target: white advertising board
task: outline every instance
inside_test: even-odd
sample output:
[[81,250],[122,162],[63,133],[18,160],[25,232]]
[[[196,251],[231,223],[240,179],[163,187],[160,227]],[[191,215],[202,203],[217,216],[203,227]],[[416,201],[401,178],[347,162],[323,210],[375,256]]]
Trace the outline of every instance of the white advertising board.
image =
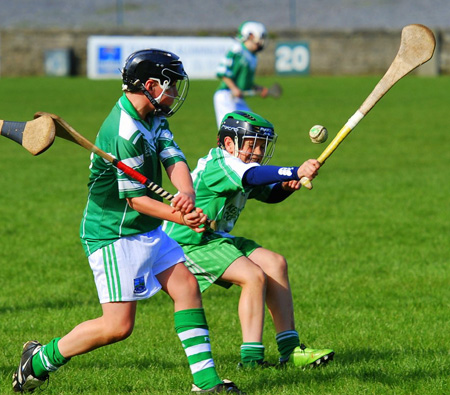
[[87,74],[89,78],[96,79],[105,78],[112,79],[121,77],[121,70],[128,55],[140,49],[152,48],[163,49],[174,53],[179,56],[190,79],[215,79],[217,64],[234,43],[234,39],[218,37],[187,37],[131,36],[92,36],[88,38],[87,53]]

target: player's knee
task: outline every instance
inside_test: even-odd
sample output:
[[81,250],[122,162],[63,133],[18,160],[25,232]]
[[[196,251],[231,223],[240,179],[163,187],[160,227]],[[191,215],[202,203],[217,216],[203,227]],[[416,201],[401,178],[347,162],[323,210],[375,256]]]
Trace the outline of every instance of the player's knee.
[[124,323],[122,323],[118,325],[108,327],[105,332],[105,336],[109,344],[117,342],[124,340],[129,337],[132,333],[134,328],[134,323],[128,322]]
[[286,277],[288,273],[288,266],[285,257],[279,254],[274,254],[274,256],[269,266],[270,268],[270,272],[266,273],[272,277],[281,278],[282,278]]
[[262,269],[255,265],[255,267],[253,271],[252,270],[252,274],[248,280],[248,282],[253,284],[253,285],[261,288],[265,288],[267,283],[267,276],[265,272]]
[[175,303],[181,303],[189,305],[197,305],[199,302],[201,305],[201,295],[196,277],[188,271],[187,274],[179,284],[176,288],[173,288],[169,295]]
[[134,327],[132,326],[128,327],[123,327],[119,330],[116,332],[115,336],[118,342],[126,339],[127,338],[132,334],[133,330]]
[[192,275],[187,276],[185,282],[183,283],[186,288],[186,292],[192,297],[197,298],[200,294],[198,282],[195,276],[191,274]]

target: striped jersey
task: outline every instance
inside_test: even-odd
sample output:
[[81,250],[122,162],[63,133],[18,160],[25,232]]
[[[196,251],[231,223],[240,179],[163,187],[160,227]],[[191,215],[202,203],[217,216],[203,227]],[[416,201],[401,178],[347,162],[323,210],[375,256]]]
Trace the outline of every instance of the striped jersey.
[[[244,90],[249,90],[253,88],[254,84],[254,80],[257,64],[257,56],[246,48],[244,44],[237,42],[228,52],[218,65],[217,72],[217,77],[227,77],[233,80],[239,89]],[[229,89],[225,83],[226,82],[221,81],[217,90]]]
[[214,148],[209,151],[208,155],[198,160],[197,166],[192,173],[194,188],[196,195],[196,207],[202,208],[208,218],[217,221],[217,232],[213,234],[206,232],[199,234],[187,227],[170,222],[164,222],[164,229],[167,234],[181,244],[201,244],[204,239],[219,237],[225,233],[228,234],[233,228],[248,199],[254,198],[263,201],[267,200],[273,185],[256,186],[243,186],[242,179],[246,171],[253,166],[259,166],[259,163],[245,163],[221,148]]
[[[143,185],[131,178],[98,155],[92,154],[91,159],[87,201],[80,227],[80,237],[87,256],[122,237],[148,232],[161,225],[161,220],[140,213],[130,208],[125,198],[137,197],[146,195],[162,202],[162,198],[152,192]],[[148,117],[145,121],[141,119],[125,94],[118,101],[100,128],[95,144],[101,149],[147,177],[147,178],[161,186],[162,178],[161,163],[166,168],[179,161],[186,161],[184,156],[174,140],[166,118],[161,116]]]

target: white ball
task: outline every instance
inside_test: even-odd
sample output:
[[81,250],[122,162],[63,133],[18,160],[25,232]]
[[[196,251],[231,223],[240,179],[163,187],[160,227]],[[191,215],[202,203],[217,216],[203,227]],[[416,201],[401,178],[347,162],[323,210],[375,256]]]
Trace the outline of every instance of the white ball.
[[309,136],[312,142],[317,144],[322,143],[326,141],[328,137],[328,132],[326,128],[324,126],[320,125],[316,125],[311,128],[309,132]]

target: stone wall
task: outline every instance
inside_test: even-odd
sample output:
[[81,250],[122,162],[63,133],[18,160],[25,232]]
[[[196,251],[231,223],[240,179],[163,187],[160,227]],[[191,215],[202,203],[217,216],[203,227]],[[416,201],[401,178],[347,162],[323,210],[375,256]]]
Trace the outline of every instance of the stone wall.
[[[274,74],[274,50],[277,43],[281,41],[308,41],[311,54],[310,74],[315,75],[348,75],[383,74],[392,61],[399,48],[400,38],[400,30],[363,31],[359,30],[350,30],[346,31],[290,31],[278,32],[270,37],[266,50],[261,53],[258,70],[259,74]],[[53,29],[45,30],[0,30],[0,76],[40,76],[45,75],[45,52],[54,49],[69,49],[72,56],[72,75],[86,76],[87,48],[87,38],[91,35],[156,35],[154,31],[115,31],[57,30]],[[428,64],[419,69],[419,73],[430,74],[450,74],[450,31],[434,31],[438,44],[434,57]],[[177,35],[195,35],[195,32],[177,32]],[[233,32],[222,32],[221,35],[231,36]],[[169,35],[169,32],[158,32],[158,35]]]
[[439,50],[438,49],[438,54],[440,65],[439,69],[442,74],[450,74],[450,31],[443,31],[438,33],[437,38]]

